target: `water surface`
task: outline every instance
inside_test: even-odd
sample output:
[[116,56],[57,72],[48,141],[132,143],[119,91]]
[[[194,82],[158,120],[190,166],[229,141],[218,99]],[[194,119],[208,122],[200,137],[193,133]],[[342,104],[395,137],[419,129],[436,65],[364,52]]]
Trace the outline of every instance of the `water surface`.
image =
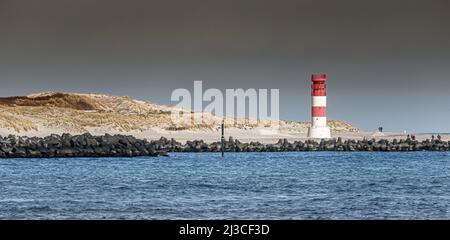
[[345,153],[340,152],[305,152],[299,153],[229,153],[222,159],[218,153],[172,153],[171,157],[151,158],[95,158],[51,159],[0,159],[0,219],[450,219],[450,153],[433,152],[396,153],[368,152]]

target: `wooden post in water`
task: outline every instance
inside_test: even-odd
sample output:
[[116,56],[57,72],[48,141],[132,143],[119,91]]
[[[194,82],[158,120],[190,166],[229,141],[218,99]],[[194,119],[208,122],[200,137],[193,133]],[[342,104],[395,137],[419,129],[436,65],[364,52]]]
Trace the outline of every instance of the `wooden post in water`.
[[224,140],[225,142],[224,133],[224,119],[222,120],[221,129],[221,153],[223,158],[224,156],[224,151],[225,145]]

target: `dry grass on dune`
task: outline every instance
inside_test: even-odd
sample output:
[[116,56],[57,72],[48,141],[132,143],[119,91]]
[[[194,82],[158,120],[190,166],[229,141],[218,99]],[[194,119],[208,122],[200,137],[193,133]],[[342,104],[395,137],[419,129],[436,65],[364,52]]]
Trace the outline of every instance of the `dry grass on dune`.
[[[96,94],[57,93],[49,92],[25,96],[0,98],[0,128],[11,130],[20,133],[31,131],[37,131],[43,128],[57,130],[64,132],[78,133],[89,132],[93,129],[100,129],[105,131],[112,130],[123,132],[137,131],[141,132],[153,128],[158,128],[168,130],[205,130],[217,129],[223,117],[215,116],[210,113],[194,113],[191,117],[200,115],[207,123],[195,124],[190,123],[175,125],[171,119],[171,113],[174,108],[147,102],[133,100],[129,97],[112,96]],[[225,124],[227,128],[233,127],[240,129],[264,128],[273,126],[274,122],[266,120],[252,123],[249,119],[244,119],[238,122],[231,118],[225,118]],[[289,131],[304,131],[311,124],[304,122],[280,121],[280,128]],[[360,131],[347,122],[330,120],[329,124],[333,131]]]
[[0,111],[0,128],[11,129],[18,133],[32,131],[37,131],[38,129],[38,125],[33,122],[24,118],[19,117],[11,114],[9,110],[10,109],[5,109],[1,108]]

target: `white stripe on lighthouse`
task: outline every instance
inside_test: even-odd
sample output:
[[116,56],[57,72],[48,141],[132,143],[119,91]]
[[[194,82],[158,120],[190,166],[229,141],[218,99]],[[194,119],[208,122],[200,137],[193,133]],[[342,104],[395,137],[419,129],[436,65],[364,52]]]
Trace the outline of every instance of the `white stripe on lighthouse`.
[[325,117],[312,117],[312,126],[315,127],[326,127],[327,125],[327,118]]
[[315,107],[326,107],[326,96],[312,96],[312,106]]

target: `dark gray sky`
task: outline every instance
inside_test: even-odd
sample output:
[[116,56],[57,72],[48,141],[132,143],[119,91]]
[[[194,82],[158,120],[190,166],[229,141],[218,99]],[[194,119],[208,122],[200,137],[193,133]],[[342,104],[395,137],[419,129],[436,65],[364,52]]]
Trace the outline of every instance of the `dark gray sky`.
[[309,75],[313,72],[326,72],[329,76],[329,118],[346,120],[369,131],[383,125],[387,131],[450,132],[450,76],[450,2],[445,0],[377,0],[295,0],[221,0],[175,0],[147,1],[125,0],[0,0],[0,96],[22,95],[34,92],[48,91],[100,92],[118,95],[128,95],[169,105],[172,90],[176,88],[193,88],[193,80],[203,80],[204,88],[280,88],[281,118],[295,120],[310,120]]

